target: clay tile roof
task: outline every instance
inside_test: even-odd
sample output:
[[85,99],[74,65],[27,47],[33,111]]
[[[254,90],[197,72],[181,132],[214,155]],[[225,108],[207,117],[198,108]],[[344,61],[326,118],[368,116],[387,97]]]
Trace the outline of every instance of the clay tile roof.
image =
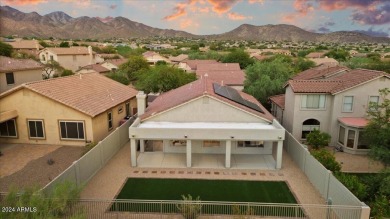
[[320,66],[318,67],[312,68],[304,71],[291,78],[294,80],[304,80],[319,79],[323,79],[327,77],[328,76],[332,75],[348,70],[348,69],[349,68],[340,66],[328,67],[324,66]]
[[181,54],[175,57],[169,57],[169,60],[176,62],[181,62],[187,59],[188,59],[189,56],[186,54]]
[[337,120],[345,125],[352,127],[361,128],[363,128],[368,124],[369,120],[365,118],[359,117],[342,117]]
[[160,55],[159,54],[153,51],[147,51],[142,54],[144,57],[148,57],[156,55]]
[[45,80],[27,83],[7,91],[1,94],[0,98],[23,88],[31,90],[46,97],[63,104],[76,110],[84,113],[92,117],[96,116],[121,103],[134,97],[138,92],[134,89],[126,86],[97,73],[85,73],[87,74],[82,74]]
[[207,73],[209,80],[212,80],[222,84],[231,85],[244,85],[245,75],[244,71],[240,70],[234,70],[214,71],[216,70],[208,71],[202,71],[198,70],[197,69],[196,74],[198,78],[204,77]]
[[129,60],[127,59],[111,59],[106,61],[106,62],[110,63],[119,67],[121,65],[127,62]]
[[281,94],[279,95],[271,96],[269,99],[282,109],[284,110],[285,108],[285,94]]
[[146,119],[158,113],[160,113],[187,102],[204,95],[208,95],[215,98],[232,105],[243,110],[258,116],[262,118],[271,123],[274,117],[252,96],[243,92],[239,91],[238,92],[243,98],[257,105],[262,109],[263,113],[257,111],[235,102],[224,97],[218,95],[214,93],[213,83],[217,83],[212,81],[207,78],[203,78],[170,91],[159,96],[146,108],[145,113],[141,117],[142,120]]
[[44,47],[40,45],[38,41],[34,40],[22,40],[20,41],[10,42],[6,42],[9,44],[15,49],[33,49],[37,50],[38,49],[43,49]]
[[110,72],[110,70],[104,67],[99,64],[94,64],[90,65],[84,66],[80,69],[91,69],[99,73],[105,73]]
[[316,80],[290,80],[288,83],[291,87],[294,93],[331,93],[335,88],[339,86],[341,82],[339,81],[334,81],[324,80],[320,81]]
[[197,70],[197,65],[201,64],[205,64],[218,63],[216,60],[185,60],[184,63],[185,63],[193,70]]
[[30,59],[15,59],[3,56],[0,56],[0,72],[8,72],[25,70],[36,69],[42,69],[43,67],[44,66],[40,63],[34,60]]
[[58,47],[54,48],[46,48],[40,52],[47,50],[53,52],[54,54],[61,55],[87,55],[89,54],[88,49],[88,47],[83,47],[79,46],[81,47],[76,47],[62,48]]
[[122,58],[124,57],[119,54],[107,54],[101,53],[103,54],[99,54],[99,56],[105,59],[111,59],[115,57],[119,57],[120,59],[124,59]]
[[197,71],[236,71],[241,70],[239,64],[240,63],[213,63],[209,64],[198,64],[197,67]]

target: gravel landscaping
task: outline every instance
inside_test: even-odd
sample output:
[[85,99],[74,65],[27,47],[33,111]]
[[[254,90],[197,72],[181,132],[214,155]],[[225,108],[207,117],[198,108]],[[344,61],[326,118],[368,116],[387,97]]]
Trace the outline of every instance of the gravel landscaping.
[[[0,178],[0,191],[4,192],[8,191],[11,187],[15,187],[18,189],[34,185],[39,187],[43,187],[57,176],[67,168],[75,161],[81,157],[84,147],[79,147],[63,146],[39,158],[29,161],[26,166],[20,170],[10,175],[6,176]],[[47,164],[49,159],[54,161],[51,165]]]

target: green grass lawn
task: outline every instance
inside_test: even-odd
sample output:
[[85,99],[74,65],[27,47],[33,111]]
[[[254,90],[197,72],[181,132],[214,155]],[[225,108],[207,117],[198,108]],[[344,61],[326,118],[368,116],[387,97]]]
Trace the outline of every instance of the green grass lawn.
[[[282,203],[297,204],[296,200],[285,182],[277,181],[248,181],[226,180],[219,180],[165,179],[155,179],[133,178],[129,178],[116,199],[130,199],[153,200],[182,200],[181,195],[186,195],[190,194],[193,198],[200,197],[200,200],[205,201],[240,202],[275,203]],[[126,206],[117,203],[112,206],[110,210],[115,211],[131,211],[144,212],[142,204]],[[160,212],[162,210],[157,204],[154,208],[148,211]],[[216,207],[213,211],[222,213],[222,210]],[[228,212],[233,211],[229,208]],[[223,212],[227,212],[225,208]]]

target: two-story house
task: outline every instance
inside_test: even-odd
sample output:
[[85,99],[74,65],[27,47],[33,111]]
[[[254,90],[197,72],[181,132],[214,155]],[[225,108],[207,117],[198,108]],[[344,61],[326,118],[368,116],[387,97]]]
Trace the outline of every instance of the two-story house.
[[31,59],[15,59],[8,57],[0,56],[0,93],[4,92],[17,86],[27,82],[42,80],[42,74],[43,66],[42,64]]
[[72,70],[74,72],[80,68],[84,66],[99,63],[104,61],[103,59],[96,55],[96,53],[92,51],[92,47],[90,46],[88,47],[81,47],[59,48],[46,48],[40,51],[39,56],[41,62],[45,64],[49,61],[53,60],[57,62],[66,69]]
[[270,97],[272,105],[272,113],[295,138],[305,142],[306,135],[315,129],[331,134],[331,146],[342,147],[345,152],[356,154],[363,154],[368,152],[368,145],[364,138],[363,129],[368,121],[366,114],[369,109],[369,102],[380,103],[379,89],[390,88],[390,76],[384,72],[364,69],[356,69],[352,70],[345,67],[321,67],[323,66],[303,71],[291,79],[285,86],[286,90],[284,95],[279,95]]

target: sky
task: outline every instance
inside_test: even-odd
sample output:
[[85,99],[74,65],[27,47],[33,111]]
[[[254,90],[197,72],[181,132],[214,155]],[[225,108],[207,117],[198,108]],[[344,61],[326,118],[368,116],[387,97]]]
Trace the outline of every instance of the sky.
[[104,18],[121,16],[157,28],[181,30],[196,34],[217,34],[227,32],[243,24],[261,25],[272,24],[291,24],[312,32],[323,33],[338,31],[359,31],[370,35],[390,37],[390,0],[1,0],[1,5],[7,5],[15,8],[23,12],[37,12],[42,15],[57,11],[62,11],[73,17],[87,16]]

